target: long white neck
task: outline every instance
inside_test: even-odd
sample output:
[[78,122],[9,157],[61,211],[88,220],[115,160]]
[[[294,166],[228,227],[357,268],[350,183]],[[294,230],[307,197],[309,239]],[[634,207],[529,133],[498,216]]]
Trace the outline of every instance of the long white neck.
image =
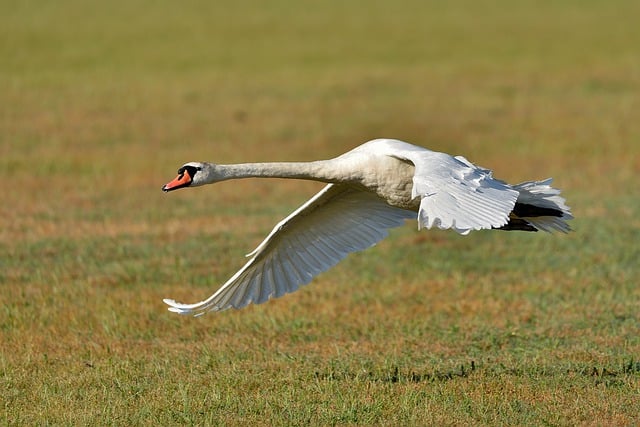
[[343,181],[345,177],[339,163],[334,160],[327,160],[308,162],[280,162],[258,163],[249,163],[222,165],[217,164],[214,166],[215,174],[212,181],[258,177],[265,178],[278,178],[301,179],[329,182]]

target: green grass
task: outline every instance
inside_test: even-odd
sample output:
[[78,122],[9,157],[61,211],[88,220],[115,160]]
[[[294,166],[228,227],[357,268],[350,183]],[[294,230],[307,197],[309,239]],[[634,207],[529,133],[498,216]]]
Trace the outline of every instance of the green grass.
[[[0,175],[3,185],[0,233],[0,424],[17,425],[345,425],[632,425],[640,423],[640,268],[640,192],[640,64],[637,2],[377,2],[324,2],[313,5],[291,1],[261,2],[86,2],[81,1],[5,3],[0,19]],[[167,313],[161,298],[195,301],[207,296],[243,263],[243,258],[279,220],[321,187],[315,183],[249,180],[163,195],[160,188],[183,162],[194,159],[227,162],[329,158],[382,135],[465,156],[511,182],[553,176],[575,212],[574,233],[564,236],[479,232],[462,238],[453,233],[416,231],[414,223],[395,231],[377,247],[349,258],[296,293],[266,304],[192,319]]]

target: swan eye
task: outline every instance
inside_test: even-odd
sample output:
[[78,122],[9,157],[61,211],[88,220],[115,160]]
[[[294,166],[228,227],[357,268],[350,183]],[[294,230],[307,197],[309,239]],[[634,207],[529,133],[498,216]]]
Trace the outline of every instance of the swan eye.
[[202,167],[198,166],[188,165],[184,166],[183,166],[178,170],[178,174],[182,177],[186,174],[192,179],[193,179],[197,172],[202,170]]

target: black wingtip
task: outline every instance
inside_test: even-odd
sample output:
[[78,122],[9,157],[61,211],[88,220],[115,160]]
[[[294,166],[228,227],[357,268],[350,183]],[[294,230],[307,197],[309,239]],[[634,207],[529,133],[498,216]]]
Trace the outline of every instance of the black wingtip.
[[508,223],[501,227],[495,228],[495,229],[507,231],[519,231],[536,232],[539,230],[533,226],[524,219],[511,217]]
[[513,214],[521,218],[531,217],[530,218],[546,216],[557,217],[561,217],[565,214],[561,210],[552,208],[541,207],[529,204],[523,203],[516,203],[513,210]]

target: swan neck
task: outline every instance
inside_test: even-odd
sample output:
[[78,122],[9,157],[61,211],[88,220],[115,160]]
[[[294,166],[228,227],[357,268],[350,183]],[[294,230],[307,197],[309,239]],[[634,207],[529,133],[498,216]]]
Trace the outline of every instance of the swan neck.
[[223,165],[217,165],[218,172],[221,176],[222,180],[249,178],[274,178],[297,179],[305,179],[329,182],[334,178],[331,174],[326,161],[315,161],[313,162],[281,162],[259,163],[250,163]]

